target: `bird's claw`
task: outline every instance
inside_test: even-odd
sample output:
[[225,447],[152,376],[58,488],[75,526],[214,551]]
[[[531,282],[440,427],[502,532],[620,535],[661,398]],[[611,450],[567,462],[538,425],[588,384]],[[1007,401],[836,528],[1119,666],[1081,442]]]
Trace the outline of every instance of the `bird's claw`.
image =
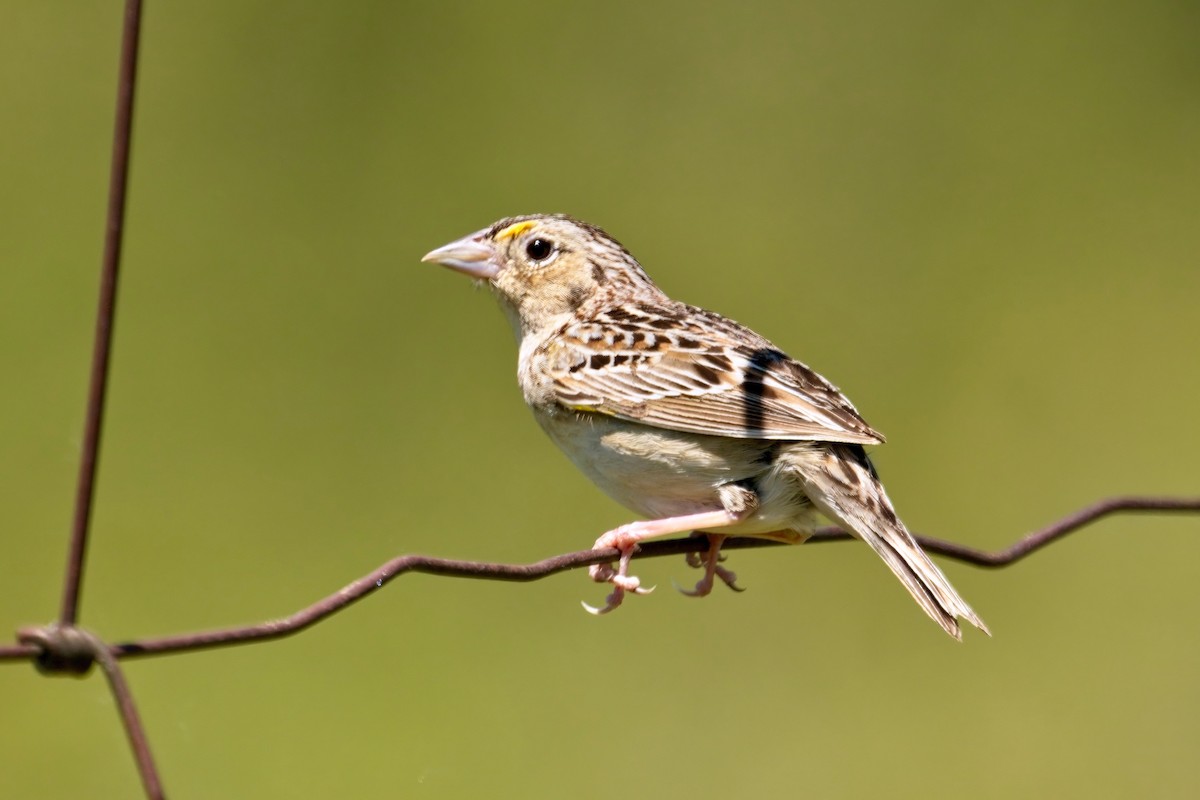
[[[714,571],[716,576],[720,578],[725,585],[732,590],[739,593],[745,591],[745,589],[736,585],[737,578],[736,573],[718,565]],[[720,560],[724,560],[723,556]]]
[[[693,589],[689,590],[683,588],[673,581],[673,585],[679,593],[691,597],[704,597],[711,593],[714,581],[711,576],[707,575],[697,582]],[[718,566],[713,575],[720,578],[727,587],[736,592],[742,593],[745,589],[736,585],[736,574]]]
[[[589,613],[596,616],[606,614],[620,606],[627,591],[639,595],[649,594],[657,587],[641,587],[639,579],[634,576],[614,576],[614,589],[606,598],[605,605],[599,608],[581,601],[581,605]],[[623,578],[622,582],[617,583],[616,578]]]
[[617,602],[613,602],[611,595],[603,608],[598,608],[589,604],[584,601],[580,601],[582,606],[585,611],[594,616],[599,616],[607,613],[617,607],[621,603]]

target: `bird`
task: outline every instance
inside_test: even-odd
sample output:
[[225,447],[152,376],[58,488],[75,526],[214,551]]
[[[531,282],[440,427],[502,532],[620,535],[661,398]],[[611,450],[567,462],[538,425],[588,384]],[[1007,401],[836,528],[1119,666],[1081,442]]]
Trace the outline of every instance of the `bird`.
[[603,607],[583,606],[596,615],[618,608],[626,595],[650,592],[628,568],[639,541],[684,532],[709,537],[704,557],[690,556],[689,565],[704,567],[704,575],[686,595],[709,595],[717,578],[737,591],[736,575],[722,565],[721,544],[731,534],[800,544],[810,536],[824,515],[863,541],[883,560],[921,608],[948,634],[961,641],[960,619],[991,635],[986,625],[927,556],[897,514],[865,449],[885,442],[835,385],[749,328],[719,314],[674,300],[660,289],[630,252],[601,228],[564,214],[533,214],[506,218],[427,253],[421,261],[443,265],[487,285],[496,297],[518,340],[518,384],[538,424],[567,457],[607,495],[643,518],[605,532],[595,542],[594,549],[619,552],[618,562],[591,566],[591,579],[613,586]]

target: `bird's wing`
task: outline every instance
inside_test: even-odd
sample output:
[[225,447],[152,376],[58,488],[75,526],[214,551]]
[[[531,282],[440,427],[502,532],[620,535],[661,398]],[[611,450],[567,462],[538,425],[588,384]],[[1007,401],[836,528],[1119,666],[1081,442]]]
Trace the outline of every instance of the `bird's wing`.
[[883,436],[869,426],[837,388],[808,367],[786,356],[767,340],[735,322],[715,314],[680,304],[660,307],[638,304],[615,307],[589,316],[588,321],[572,321],[541,345],[537,354],[551,380],[559,403],[571,409],[600,413],[666,429],[741,438],[829,441],[864,444],[883,443]]

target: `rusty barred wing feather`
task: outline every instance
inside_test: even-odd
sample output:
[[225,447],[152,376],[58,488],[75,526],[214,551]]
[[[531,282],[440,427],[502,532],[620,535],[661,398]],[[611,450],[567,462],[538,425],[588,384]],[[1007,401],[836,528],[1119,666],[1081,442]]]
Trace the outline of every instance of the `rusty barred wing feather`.
[[752,330],[719,315],[679,303],[662,304],[626,303],[569,323],[543,344],[540,351],[560,404],[573,409],[602,413],[652,426],[695,433],[744,438],[879,444],[884,438],[870,427],[837,388],[806,366],[790,358]]

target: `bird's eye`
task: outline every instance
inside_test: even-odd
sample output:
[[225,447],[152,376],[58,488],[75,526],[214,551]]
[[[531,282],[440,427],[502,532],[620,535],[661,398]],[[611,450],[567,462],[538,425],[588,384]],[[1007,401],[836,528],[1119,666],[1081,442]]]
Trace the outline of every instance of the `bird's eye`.
[[531,240],[527,243],[525,249],[526,253],[531,260],[539,262],[548,258],[554,251],[553,245],[549,240],[539,237]]

